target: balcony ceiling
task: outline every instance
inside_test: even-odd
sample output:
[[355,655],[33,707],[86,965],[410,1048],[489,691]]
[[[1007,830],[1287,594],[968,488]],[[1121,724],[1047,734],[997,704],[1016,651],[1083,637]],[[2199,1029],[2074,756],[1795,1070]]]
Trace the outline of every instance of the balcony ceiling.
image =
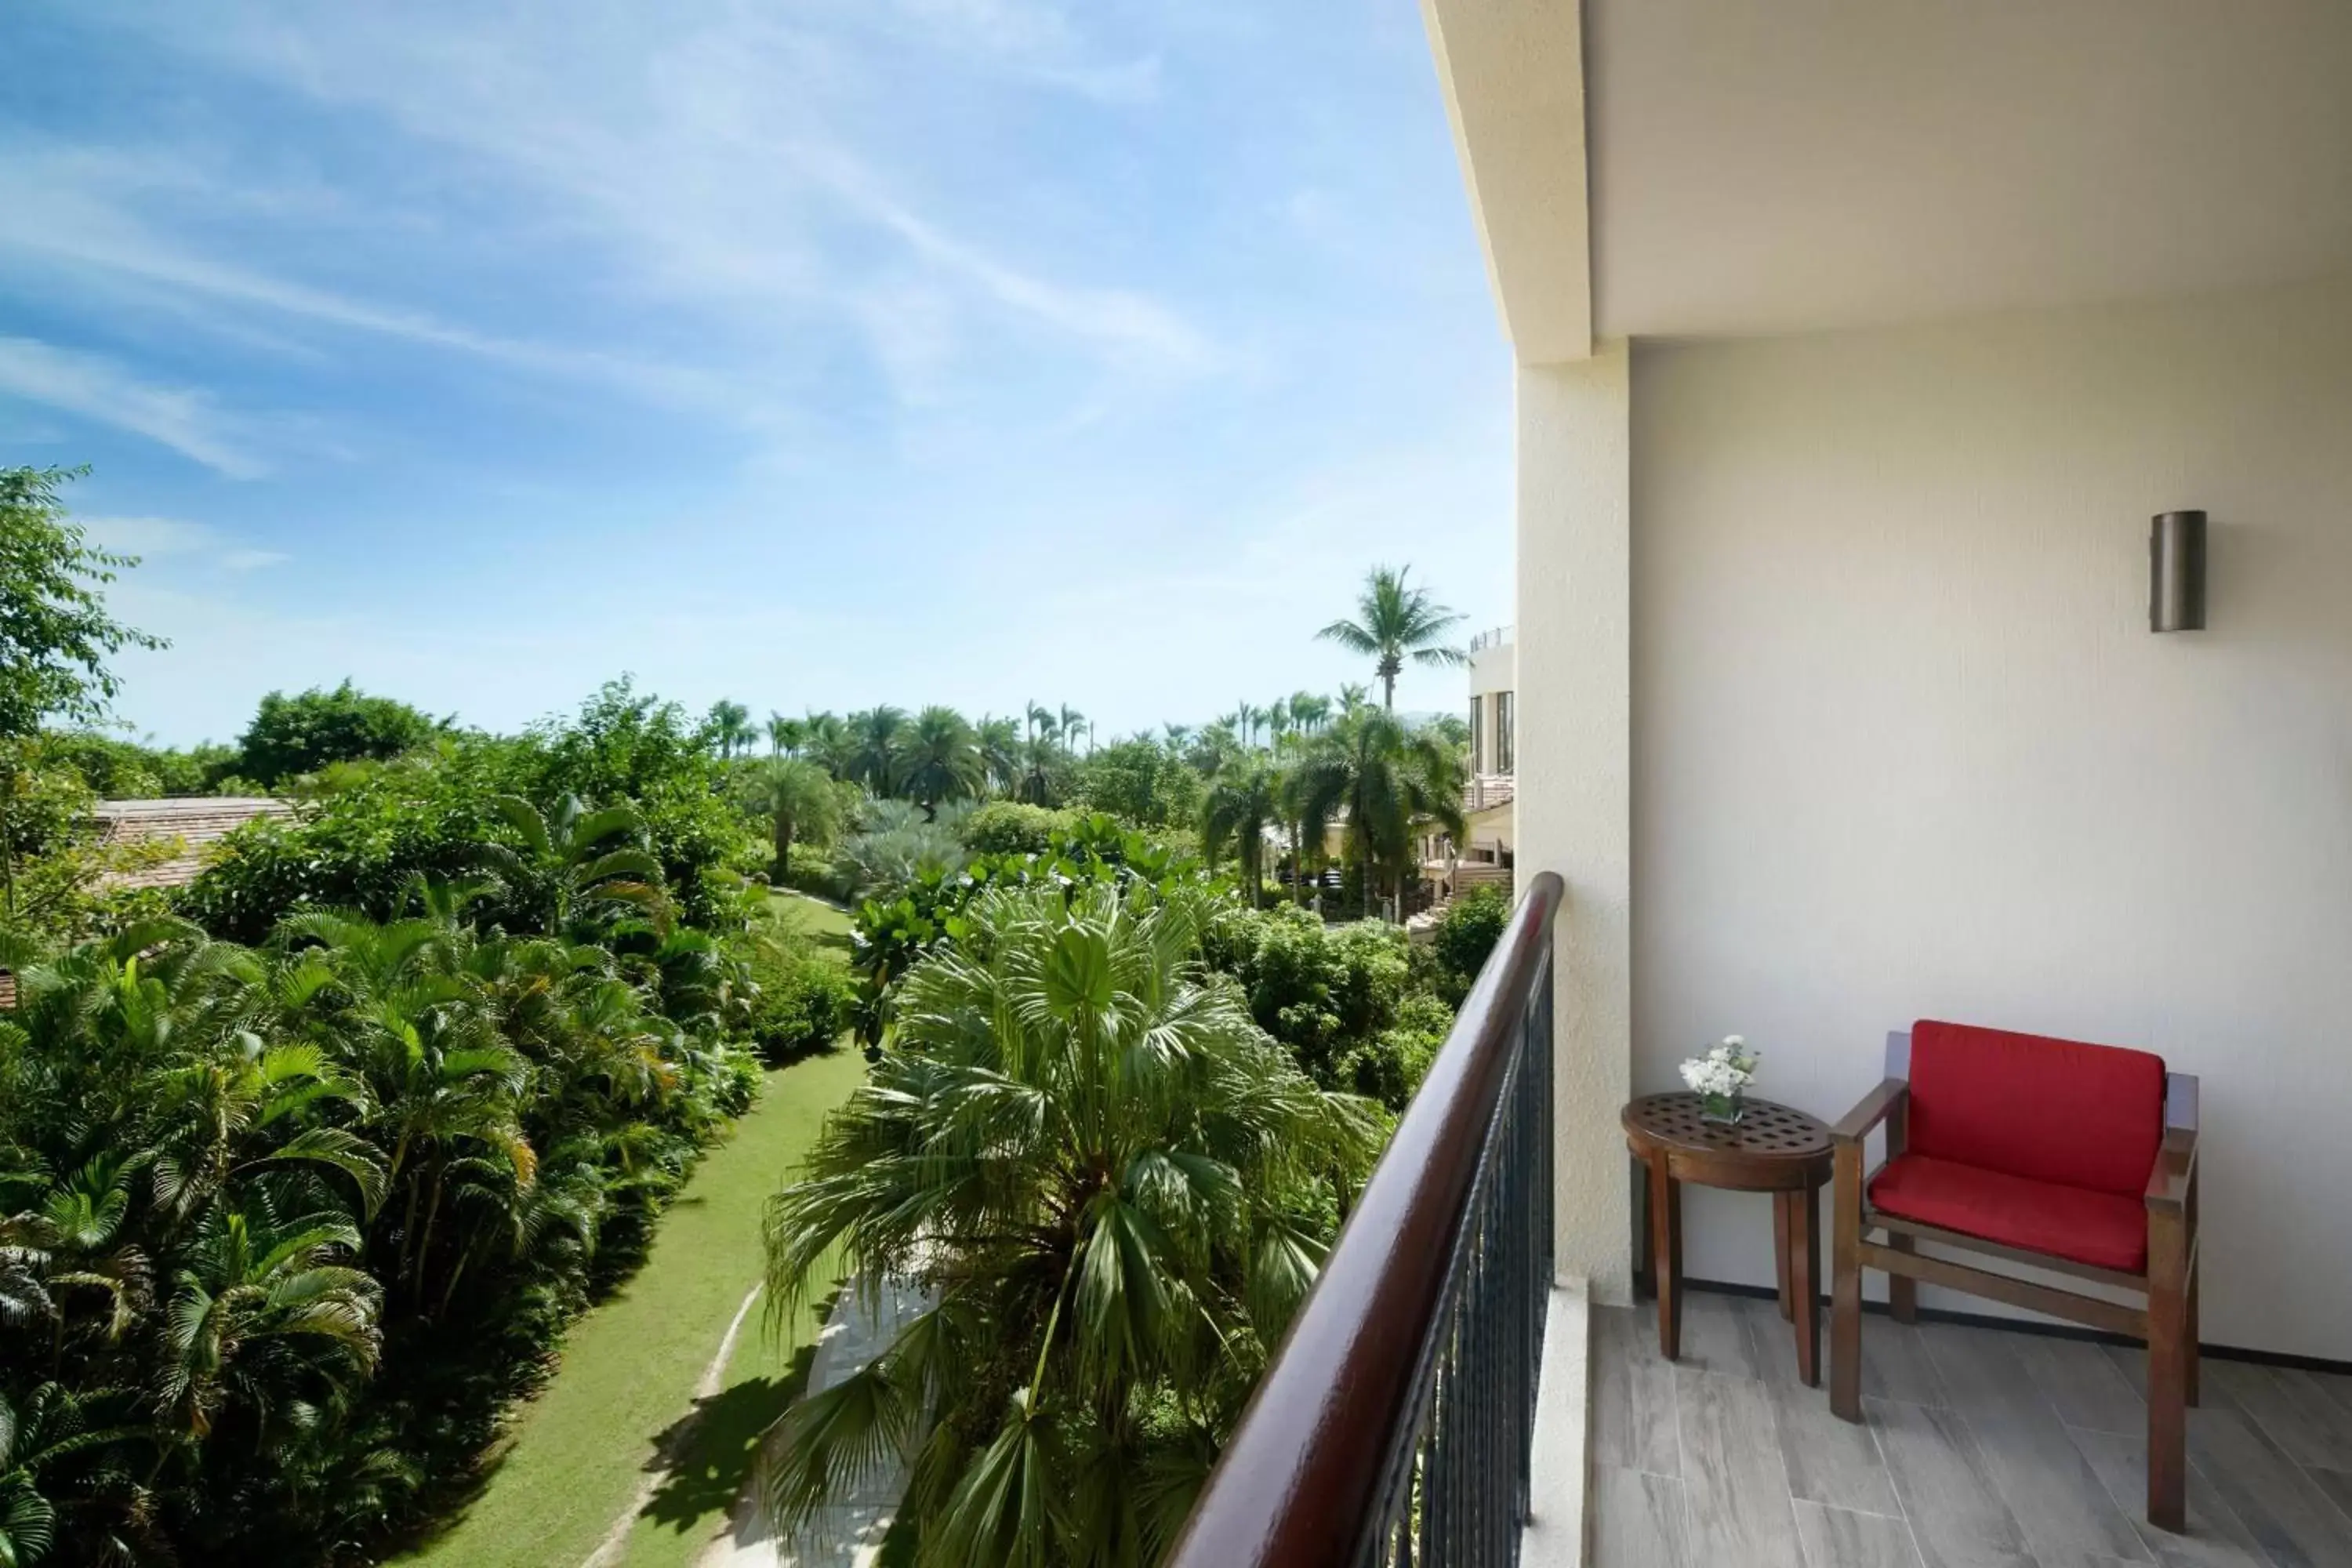
[[1583,0],[1594,328],[1604,336],[1748,334],[1874,324],[2008,309],[2162,296],[2352,270],[2352,0]]

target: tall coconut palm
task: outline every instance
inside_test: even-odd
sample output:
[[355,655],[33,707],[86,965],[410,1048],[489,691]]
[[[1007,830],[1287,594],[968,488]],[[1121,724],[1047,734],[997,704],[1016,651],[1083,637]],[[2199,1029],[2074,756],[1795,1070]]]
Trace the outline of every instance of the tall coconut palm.
[[1297,807],[1303,837],[1319,843],[1334,820],[1342,823],[1350,857],[1357,862],[1366,905],[1391,879],[1400,893],[1411,866],[1412,831],[1416,823],[1433,823],[1458,836],[1464,831],[1461,772],[1457,753],[1435,735],[1409,731],[1386,710],[1366,708],[1342,719],[1298,764]]
[[984,717],[975,730],[975,739],[989,787],[1000,795],[1010,796],[1017,791],[1022,773],[1022,734],[1019,721],[1010,717]]
[[868,1366],[788,1410],[773,1435],[771,1502],[796,1521],[911,1449],[906,1507],[925,1567],[1146,1563],[1161,1555],[1329,1244],[1333,1214],[1367,1171],[1376,1141],[1362,1101],[1320,1092],[1253,1022],[1235,991],[1203,983],[1192,905],[1091,889],[1067,900],[1058,889],[997,889],[967,908],[968,933],[909,970],[894,1002],[895,1043],[821,1138],[799,1180],[771,1201],[766,1229],[771,1291],[789,1307],[838,1247],[860,1290],[922,1286],[932,1300]]
[[980,793],[987,773],[972,727],[960,713],[946,706],[935,705],[924,709],[908,728],[897,778],[897,790],[923,807],[926,821],[936,820],[940,801],[968,798]]
[[1341,717],[1351,716],[1369,706],[1369,691],[1367,687],[1359,683],[1342,683],[1339,700]]
[[1041,733],[1049,740],[1058,735],[1058,728],[1054,713],[1033,700],[1025,704],[1024,714],[1027,739],[1036,739]]
[[1244,883],[1253,906],[1262,904],[1265,832],[1278,817],[1279,776],[1263,757],[1252,753],[1219,769],[1210,781],[1201,823],[1203,850],[1213,864],[1228,840],[1234,844]]
[[1087,723],[1087,715],[1063,703],[1055,716],[1055,733],[1061,737],[1066,747],[1075,751],[1076,732]]
[[712,703],[706,723],[707,730],[722,757],[730,759],[751,744],[756,733],[751,722],[750,710],[744,704],[723,699]]
[[1426,589],[1408,587],[1409,567],[1393,569],[1381,565],[1369,574],[1358,601],[1358,619],[1339,619],[1323,628],[1318,637],[1373,658],[1383,693],[1383,709],[1393,710],[1394,683],[1407,661],[1426,666],[1459,665],[1467,661],[1465,652],[1441,640],[1445,631],[1465,617],[1434,601]]
[[822,841],[830,837],[840,823],[835,783],[823,768],[813,763],[796,758],[774,758],[753,768],[740,782],[741,798],[749,808],[770,820],[773,852],[772,878],[781,884],[788,875],[791,846],[794,839]]
[[908,718],[904,710],[889,705],[880,705],[849,716],[848,726],[853,741],[847,776],[863,784],[877,797],[895,794],[900,782],[907,739]]
[[803,721],[790,718],[772,710],[763,729],[771,743],[772,756],[796,756],[806,738],[806,726]]

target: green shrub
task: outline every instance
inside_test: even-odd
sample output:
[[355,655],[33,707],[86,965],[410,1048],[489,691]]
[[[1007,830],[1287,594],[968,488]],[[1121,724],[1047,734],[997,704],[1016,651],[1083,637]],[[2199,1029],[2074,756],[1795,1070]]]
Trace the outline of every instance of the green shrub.
[[845,902],[855,895],[852,870],[829,854],[802,847],[796,848],[787,868],[783,886],[834,902]]
[[[1412,966],[1408,942],[1402,928],[1373,921],[1332,927],[1291,905],[1263,910],[1231,909],[1204,933],[1204,955],[1212,967],[1231,974],[1241,984],[1257,1024],[1286,1046],[1311,1078],[1326,1088],[1352,1088],[1357,1071],[1350,1059],[1398,1023],[1411,990]],[[1392,1109],[1400,1109],[1419,1079],[1416,1072],[1407,1084],[1399,1067],[1379,1097]]]
[[981,805],[965,818],[959,832],[963,847],[978,855],[1013,854],[1041,854],[1048,849],[1056,832],[1066,832],[1075,819],[1072,813],[1012,801],[998,801]]
[[772,1067],[827,1047],[855,1022],[860,996],[856,982],[836,961],[811,952],[799,952],[753,966],[761,990],[751,1014],[750,1035],[762,1059]]
[[1510,902],[1501,889],[1490,886],[1473,889],[1454,900],[1437,920],[1431,948],[1441,970],[1449,1001],[1458,1006],[1499,940],[1509,918]]

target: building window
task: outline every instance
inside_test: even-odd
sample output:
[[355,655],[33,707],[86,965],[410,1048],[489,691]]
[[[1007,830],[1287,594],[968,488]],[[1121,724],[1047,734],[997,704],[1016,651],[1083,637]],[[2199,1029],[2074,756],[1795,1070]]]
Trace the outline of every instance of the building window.
[[1484,771],[1485,756],[1484,712],[1486,704],[1483,697],[1472,696],[1469,706],[1470,739],[1470,758],[1471,769],[1474,773]]
[[1515,764],[1514,715],[1514,693],[1507,691],[1496,694],[1496,772],[1506,773],[1513,773]]

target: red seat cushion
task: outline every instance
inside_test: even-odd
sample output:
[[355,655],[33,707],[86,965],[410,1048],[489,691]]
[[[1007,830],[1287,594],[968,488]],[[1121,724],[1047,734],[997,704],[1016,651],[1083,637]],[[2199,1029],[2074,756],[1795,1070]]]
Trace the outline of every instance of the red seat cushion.
[[2036,1182],[2140,1199],[2153,1167],[2163,1136],[2166,1071],[2162,1058],[2146,1052],[1923,1019],[1915,1026],[1912,1037],[1907,1151],[1914,1153]]
[[1890,1161],[1870,1184],[1870,1202],[1887,1213],[2014,1247],[2131,1273],[2144,1273],[2147,1260],[2147,1216],[2143,1199],[2031,1179],[1910,1152]]

